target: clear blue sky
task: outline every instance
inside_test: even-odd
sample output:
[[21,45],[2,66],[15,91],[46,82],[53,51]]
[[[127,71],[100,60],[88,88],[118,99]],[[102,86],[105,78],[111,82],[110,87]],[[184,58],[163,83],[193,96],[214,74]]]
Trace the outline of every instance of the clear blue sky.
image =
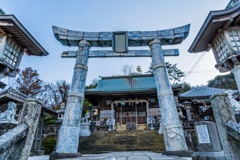
[[[163,49],[174,48],[178,48],[181,56],[177,57],[165,58],[165,60],[171,63],[177,63],[179,68],[184,71],[194,56],[187,51],[205,20],[210,10],[220,10],[225,8],[230,0],[139,0],[51,0],[1,0],[0,6],[6,13],[15,15],[25,27],[50,54],[46,57],[37,57],[24,55],[21,63],[20,68],[31,67],[38,70],[43,81],[53,81],[63,79],[70,83],[72,78],[73,70],[75,59],[65,59],[61,58],[61,52],[69,50],[75,50],[78,48],[70,47],[63,47],[55,38],[52,31],[52,25],[53,25],[73,30],[86,31],[147,31],[158,30],[172,28],[182,26],[191,23],[191,27],[189,36],[182,44],[173,46],[164,46]],[[89,69],[87,79],[88,84],[95,78],[99,76],[108,76],[121,74],[121,67],[125,64],[129,64],[135,66],[141,65],[143,72],[146,72],[151,61],[151,58],[100,58],[98,59],[89,59]],[[197,85],[206,84],[208,80],[212,79],[220,73],[214,68],[215,60],[211,51],[209,51],[195,69],[193,73],[185,80],[192,85]],[[201,55],[199,53],[194,61]],[[148,47],[143,48],[148,50]],[[91,48],[95,50],[98,48]],[[193,62],[191,66],[195,63]],[[189,67],[187,71],[191,68]]]

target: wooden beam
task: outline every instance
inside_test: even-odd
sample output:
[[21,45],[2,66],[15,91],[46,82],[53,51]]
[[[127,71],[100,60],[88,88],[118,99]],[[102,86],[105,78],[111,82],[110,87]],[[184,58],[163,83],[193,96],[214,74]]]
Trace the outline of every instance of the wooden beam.
[[227,29],[231,24],[233,21],[232,17],[231,19],[228,20],[225,24],[223,28],[223,30]]
[[238,17],[234,23],[235,26],[237,26],[237,25],[240,20],[240,16],[238,16]]

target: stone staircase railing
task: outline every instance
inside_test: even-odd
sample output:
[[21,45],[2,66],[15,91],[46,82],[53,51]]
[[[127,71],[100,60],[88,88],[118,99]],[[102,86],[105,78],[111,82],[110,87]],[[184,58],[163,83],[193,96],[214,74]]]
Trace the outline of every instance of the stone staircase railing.
[[228,134],[234,138],[239,141],[240,144],[240,124],[239,124],[235,122],[230,120],[230,122],[229,120],[226,124],[226,130]]
[[37,126],[41,112],[42,104],[40,100],[30,98],[25,101],[19,117],[18,126],[17,126],[6,133],[0,136],[0,160],[12,159],[21,160],[25,160],[29,157],[31,149]]
[[240,149],[239,151],[240,145],[240,124],[237,123],[234,112],[233,107],[227,93],[219,93],[211,96],[211,103],[217,128],[218,130],[219,136],[224,154],[226,160],[235,160],[239,159],[240,155]]

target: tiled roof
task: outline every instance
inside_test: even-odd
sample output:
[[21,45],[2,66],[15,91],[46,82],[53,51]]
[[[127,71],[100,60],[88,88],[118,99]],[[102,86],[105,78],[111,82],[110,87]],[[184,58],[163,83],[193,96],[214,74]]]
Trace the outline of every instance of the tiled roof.
[[240,1],[240,0],[230,0],[230,1],[225,9],[227,9],[233,7],[239,3]]
[[[127,76],[123,76],[105,77],[100,77],[103,79],[99,80],[98,79],[98,84],[96,88],[94,89],[86,89],[86,92],[92,92],[90,91],[101,92],[111,92],[132,91],[136,91],[147,90],[156,89],[156,85],[154,75],[152,74],[147,74],[143,75]],[[172,87],[176,86],[180,86],[178,85],[172,85]]]
[[[192,89],[191,90],[181,94],[180,95],[179,97],[195,97],[210,96],[217,93],[223,93],[229,90],[230,89],[225,89],[213,88],[205,86],[200,86],[202,87],[196,87]],[[237,94],[238,90],[232,90],[234,95],[236,92]]]
[[[26,99],[30,97],[26,95],[20,92],[19,92],[16,90],[10,87],[6,89],[5,89],[0,92],[0,95],[7,93],[9,93],[14,96],[18,97],[24,100],[23,102],[25,102],[25,98]],[[55,111],[49,108],[42,105],[42,107],[44,111],[44,112],[51,113],[56,115],[59,114]]]
[[9,93],[20,98],[24,100],[27,98],[28,98],[28,96],[20,92],[19,92],[16,90],[10,87],[8,88],[7,88],[1,91],[0,94],[1,95],[5,93]]
[[6,14],[0,7],[0,15],[5,15]]

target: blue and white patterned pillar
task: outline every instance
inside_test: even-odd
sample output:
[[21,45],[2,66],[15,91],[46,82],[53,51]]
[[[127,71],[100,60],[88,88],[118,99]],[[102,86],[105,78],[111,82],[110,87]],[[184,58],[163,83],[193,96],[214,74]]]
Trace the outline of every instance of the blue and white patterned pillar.
[[82,112],[83,103],[85,88],[86,79],[88,67],[87,67],[89,52],[89,50],[91,46],[90,42],[83,40],[79,42],[79,50],[77,54],[76,62],[74,68],[74,72],[71,84],[70,92],[69,92],[67,104],[65,111],[64,118],[59,134],[59,138],[56,152],[63,153],[77,153],[78,149],[79,138],[80,132],[80,124]]
[[153,39],[149,44],[151,50],[152,56],[152,60],[154,73],[157,89],[158,98],[161,115],[161,117],[163,128],[163,132],[166,151],[188,150],[187,147],[183,131],[182,126],[180,122],[175,103],[171,86],[169,80],[167,69],[165,63],[164,57],[162,49],[161,42],[159,39]]

